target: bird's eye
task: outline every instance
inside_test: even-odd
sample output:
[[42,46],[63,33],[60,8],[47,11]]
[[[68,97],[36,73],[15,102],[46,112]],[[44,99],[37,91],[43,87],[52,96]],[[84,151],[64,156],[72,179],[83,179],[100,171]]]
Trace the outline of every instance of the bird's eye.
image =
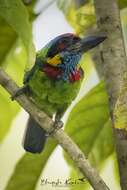
[[59,48],[62,50],[66,48],[68,46],[69,42],[67,39],[62,39],[59,43]]
[[64,49],[65,47],[65,45],[62,41],[59,45],[60,50],[61,49]]
[[65,38],[64,40],[63,38],[62,43],[67,43],[68,42]]
[[75,42],[79,41],[80,38],[76,36],[74,36],[73,41]]

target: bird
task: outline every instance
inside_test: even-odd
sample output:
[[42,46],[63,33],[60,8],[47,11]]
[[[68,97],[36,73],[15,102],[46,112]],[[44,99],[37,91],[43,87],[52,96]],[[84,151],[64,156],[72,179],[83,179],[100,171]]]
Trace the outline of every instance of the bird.
[[[82,38],[75,34],[71,33],[66,33],[58,36],[51,40],[48,44],[38,51],[36,55],[36,59],[35,63],[31,69],[25,73],[24,80],[24,86],[15,94],[13,98],[20,95],[20,94],[25,93],[30,96],[32,101],[34,102],[36,106],[42,110],[51,118],[55,115],[55,126],[60,123],[63,115],[72,102],[76,98],[81,86],[84,76],[84,72],[80,64],[80,61],[84,53],[98,45],[106,39],[106,36],[102,35],[93,35]],[[40,153],[43,151],[48,136],[45,130],[30,116],[27,125],[23,139],[23,145],[24,149],[28,152],[35,153]]]

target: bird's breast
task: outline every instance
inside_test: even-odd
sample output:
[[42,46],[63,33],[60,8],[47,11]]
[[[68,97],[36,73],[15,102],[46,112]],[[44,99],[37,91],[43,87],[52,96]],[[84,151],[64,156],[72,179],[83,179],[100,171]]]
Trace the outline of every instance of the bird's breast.
[[46,65],[43,69],[43,71],[47,76],[48,77],[51,79],[56,80],[60,78],[61,75],[62,77],[62,70],[59,68],[48,65]]
[[57,67],[54,67],[49,65],[45,65],[43,68],[43,71],[49,79],[54,80],[64,80],[62,81],[73,83],[81,79],[83,76],[82,77],[81,67],[74,69],[69,73],[68,72],[68,76],[67,79],[69,80],[65,80],[65,76],[64,78],[65,74],[64,72],[61,68]]

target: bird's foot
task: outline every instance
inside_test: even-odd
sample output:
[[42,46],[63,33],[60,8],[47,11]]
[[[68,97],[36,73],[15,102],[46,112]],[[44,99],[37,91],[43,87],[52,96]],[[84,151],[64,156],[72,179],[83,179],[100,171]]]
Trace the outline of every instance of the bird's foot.
[[11,97],[12,102],[14,100],[16,100],[14,99],[21,95],[27,92],[28,90],[28,85],[27,87],[26,85],[22,87],[17,90]]
[[60,119],[59,122],[57,119],[54,123],[53,127],[50,132],[49,132],[45,135],[48,137],[52,135],[54,134],[52,133],[54,133],[63,127],[63,123]]

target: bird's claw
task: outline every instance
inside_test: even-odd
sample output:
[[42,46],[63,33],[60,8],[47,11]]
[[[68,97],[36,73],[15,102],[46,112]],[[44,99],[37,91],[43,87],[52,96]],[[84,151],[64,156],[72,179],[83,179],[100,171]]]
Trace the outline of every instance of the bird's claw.
[[52,135],[54,134],[52,133],[54,133],[63,127],[63,123],[60,119],[59,121],[55,121],[53,127],[50,131],[51,132],[46,133],[46,137],[48,137]]
[[24,86],[20,88],[11,96],[11,100],[13,101],[14,100],[19,96],[25,93],[26,93],[27,89],[28,91],[28,86]]
[[22,94],[21,91],[21,89],[17,90],[11,97],[12,102],[14,100],[19,96]]
[[63,122],[61,120],[57,120],[54,122],[54,126],[52,126],[56,129],[61,129],[63,126]]

